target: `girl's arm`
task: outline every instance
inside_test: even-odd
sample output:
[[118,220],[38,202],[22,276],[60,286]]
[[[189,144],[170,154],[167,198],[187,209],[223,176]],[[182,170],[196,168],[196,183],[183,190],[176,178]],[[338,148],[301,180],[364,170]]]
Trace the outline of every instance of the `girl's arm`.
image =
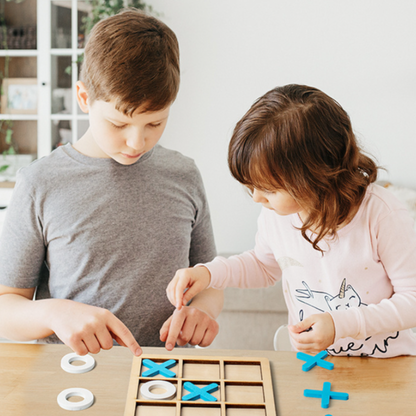
[[218,256],[211,262],[191,268],[183,269],[178,270],[167,288],[167,295],[171,303],[179,309],[185,305],[199,293],[206,288],[223,289],[227,287],[252,288],[268,287],[275,284],[281,277],[281,271],[277,263],[274,258],[265,258],[266,262],[261,261],[256,254],[257,246],[255,250],[245,252],[239,255],[232,256],[228,258]]
[[[379,303],[357,308],[352,308],[342,311],[331,311],[330,313],[334,321],[336,334],[335,341],[341,338],[350,337],[361,339],[381,333],[388,333],[416,327],[416,234],[413,220],[405,209],[395,209],[379,221],[372,231],[373,245],[373,257],[382,263],[393,290],[390,298],[382,299]],[[375,286],[374,291],[379,290]]]
[[179,309],[194,297],[198,293],[208,287],[216,289],[223,289],[227,287],[252,288],[268,287],[275,284],[281,277],[281,270],[267,241],[267,225],[262,215],[260,215],[258,223],[258,230],[256,236],[256,242],[255,249],[236,255],[226,258],[218,256],[213,261],[203,264],[198,264],[192,268],[178,270],[174,277],[167,287],[167,294],[170,302]]
[[[294,347],[305,352],[312,352],[324,349],[341,339],[350,337],[358,340],[362,340],[378,334],[387,334],[416,327],[416,235],[413,221],[405,209],[388,209],[386,214],[385,208],[382,216],[370,211],[371,220],[368,225],[370,230],[371,244],[369,255],[369,261],[374,261],[382,264],[386,277],[384,282],[380,280],[380,276],[376,276],[380,286],[375,285],[370,289],[375,297],[380,290],[380,301],[359,307],[354,307],[343,310],[333,310],[323,314],[311,315],[298,324],[289,327]],[[391,296],[385,296],[386,288],[391,288]],[[366,279],[371,279],[371,275],[366,274],[359,278]],[[314,329],[306,332],[309,327]]]

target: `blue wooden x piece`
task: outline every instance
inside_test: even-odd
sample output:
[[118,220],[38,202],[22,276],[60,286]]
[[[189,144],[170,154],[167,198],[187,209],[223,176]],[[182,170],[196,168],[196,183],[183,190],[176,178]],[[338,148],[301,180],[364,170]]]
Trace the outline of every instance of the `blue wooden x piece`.
[[185,382],[182,386],[191,393],[182,397],[182,401],[191,401],[199,399],[199,398],[203,400],[213,402],[218,399],[210,394],[208,394],[218,390],[219,386],[215,383],[212,383],[202,388],[196,386],[191,382]]
[[169,368],[174,367],[172,366],[176,365],[176,360],[169,360],[165,362],[158,364],[148,359],[143,359],[143,365],[149,369],[142,373],[143,378],[144,377],[153,377],[159,374],[165,377],[170,378],[177,376],[174,372],[169,370]]
[[304,396],[307,397],[321,398],[321,408],[328,408],[329,406],[330,399],[344,400],[348,400],[349,396],[348,393],[338,392],[331,392],[331,382],[324,382],[322,391],[316,390],[312,390],[304,389]]
[[334,368],[334,364],[330,362],[324,360],[328,355],[327,351],[323,350],[314,356],[312,356],[308,354],[300,352],[298,352],[296,356],[298,359],[306,361],[306,363],[302,365],[302,370],[304,371],[308,371],[317,365],[321,367],[326,369],[331,370]]

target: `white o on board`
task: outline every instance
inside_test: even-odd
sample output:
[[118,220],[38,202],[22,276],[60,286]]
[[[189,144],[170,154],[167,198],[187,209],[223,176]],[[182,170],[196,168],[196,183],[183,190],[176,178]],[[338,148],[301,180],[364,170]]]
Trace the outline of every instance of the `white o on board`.
[[[168,400],[173,398],[176,394],[176,387],[171,383],[167,381],[161,380],[154,380],[145,383],[141,386],[140,391],[143,397],[149,400]],[[158,388],[162,389],[166,392],[162,393],[154,393],[150,390],[154,390]]]

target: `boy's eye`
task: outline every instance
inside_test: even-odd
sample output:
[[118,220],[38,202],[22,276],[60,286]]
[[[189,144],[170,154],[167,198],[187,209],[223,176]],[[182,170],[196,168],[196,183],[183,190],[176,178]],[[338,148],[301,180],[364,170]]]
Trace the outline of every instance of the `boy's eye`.
[[111,123],[113,127],[117,129],[121,129],[125,127],[127,125],[116,125],[112,123]]
[[159,123],[149,124],[150,127],[155,128],[161,125],[160,121]]

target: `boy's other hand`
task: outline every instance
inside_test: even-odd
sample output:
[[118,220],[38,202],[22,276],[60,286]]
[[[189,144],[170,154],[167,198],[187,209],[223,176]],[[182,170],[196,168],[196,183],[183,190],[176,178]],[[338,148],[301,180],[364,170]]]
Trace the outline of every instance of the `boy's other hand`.
[[321,313],[312,315],[295,325],[289,325],[288,327],[293,346],[299,351],[307,353],[317,353],[328,348],[329,346],[333,344],[335,337],[335,328],[333,320],[329,313]]
[[98,353],[101,349],[108,350],[113,347],[113,338],[119,344],[128,348],[137,356],[141,355],[142,351],[139,345],[128,328],[114,315],[109,311],[105,309],[68,300],[53,300],[53,315],[51,318],[51,328],[63,343],[71,348],[77,355],[85,355],[90,352],[94,354]]
[[174,312],[163,325],[160,331],[160,340],[165,343],[166,349],[170,351],[174,348],[176,343],[179,346],[183,346],[188,343],[192,345],[198,345],[202,347],[207,347],[212,343],[219,331],[219,326],[217,322],[205,312],[197,308],[190,306],[184,306],[181,310],[177,309]]
[[179,310],[185,305],[187,305],[190,300],[200,292],[208,287],[211,279],[210,271],[206,267],[198,266],[198,267],[179,269],[169,284],[166,290],[169,301]]

